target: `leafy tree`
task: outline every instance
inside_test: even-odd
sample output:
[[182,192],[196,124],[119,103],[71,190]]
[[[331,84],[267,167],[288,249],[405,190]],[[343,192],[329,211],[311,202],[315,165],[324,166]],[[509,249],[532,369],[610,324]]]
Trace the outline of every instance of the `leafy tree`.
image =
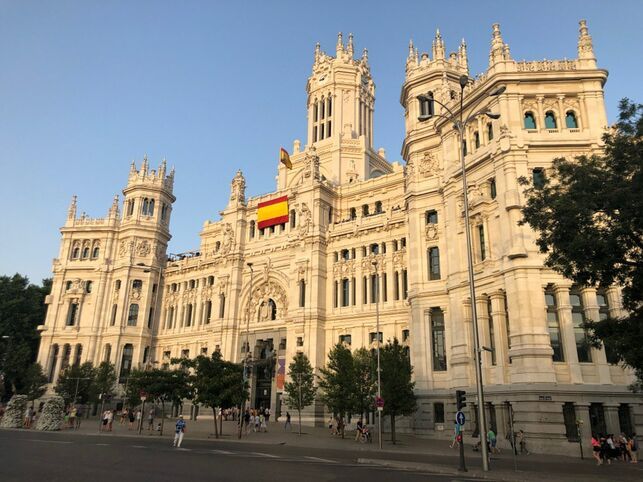
[[[351,413],[354,406],[354,375],[353,358],[350,350],[339,343],[331,349],[328,355],[328,365],[324,368],[320,368],[320,376],[318,385],[321,391],[320,398],[327,408],[343,422],[343,418],[346,413]],[[344,437],[344,433],[342,429],[342,438]]]
[[359,413],[361,418],[374,404],[374,399],[377,387],[376,383],[377,379],[376,372],[376,358],[365,348],[360,348],[353,353],[353,376],[352,385],[353,383],[352,410],[353,413]]
[[413,414],[418,406],[414,392],[415,382],[412,381],[412,374],[413,370],[407,350],[394,338],[392,342],[387,343],[380,351],[381,375],[381,391],[382,397],[385,401],[383,415],[390,417],[391,425],[392,443],[396,444],[395,420],[397,416],[408,416]]
[[312,367],[308,359],[305,354],[298,352],[294,357],[289,366],[289,371],[288,375],[291,381],[286,383],[285,382],[286,402],[291,409],[297,410],[299,423],[299,435],[301,435],[301,411],[305,408],[311,405],[314,401],[317,389],[314,385],[314,376]]
[[28,367],[25,373],[20,391],[28,397],[28,400],[33,401],[41,397],[46,392],[46,384],[48,383],[48,379],[44,374],[41,365],[38,363],[34,363]]
[[94,381],[94,370],[91,362],[86,362],[80,365],[74,365],[66,367],[60,374],[55,389],[56,393],[60,395],[64,400],[66,405],[73,403],[87,404],[90,400],[92,395],[92,385]]
[[111,363],[107,361],[103,361],[94,371],[94,377],[91,389],[91,400],[94,401],[101,399],[105,396],[111,396],[114,392],[117,376],[115,370],[115,366]]
[[25,379],[29,367],[36,359],[40,337],[37,331],[37,326],[45,322],[46,308],[44,301],[45,297],[51,290],[51,279],[43,280],[43,286],[37,286],[29,283],[29,279],[16,273],[13,277],[0,276],[0,391],[5,402],[13,394],[24,391]]
[[[601,342],[624,362],[636,370],[639,378],[643,377],[643,106],[624,98],[619,105],[619,120],[613,129],[603,136],[605,146],[602,154],[577,156],[574,161],[561,158],[554,160],[550,177],[540,186],[531,185],[525,192],[527,199],[521,223],[528,223],[538,233],[537,244],[541,252],[547,254],[545,264],[578,284],[605,287],[615,284],[622,286],[624,308],[630,313],[628,317],[588,323],[586,327],[594,344],[599,346]],[[522,178],[523,185],[529,185],[528,181]]]

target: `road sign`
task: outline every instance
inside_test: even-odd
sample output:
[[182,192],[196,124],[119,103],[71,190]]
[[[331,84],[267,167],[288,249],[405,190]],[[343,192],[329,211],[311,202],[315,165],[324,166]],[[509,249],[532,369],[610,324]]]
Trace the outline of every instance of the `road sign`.
[[147,393],[143,391],[142,390],[139,394],[139,396],[142,401],[146,401],[147,395]]
[[384,405],[384,400],[383,398],[378,396],[377,398],[376,396],[376,407],[379,409],[383,409]]
[[456,414],[456,423],[461,426],[465,424],[465,416],[463,412],[462,411],[458,411]]

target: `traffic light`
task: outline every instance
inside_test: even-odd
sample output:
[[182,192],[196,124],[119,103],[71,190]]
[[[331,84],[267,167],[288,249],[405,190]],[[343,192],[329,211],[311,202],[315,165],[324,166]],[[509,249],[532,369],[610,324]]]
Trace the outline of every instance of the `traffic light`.
[[462,390],[457,390],[456,393],[456,403],[457,409],[458,411],[465,407],[466,407],[466,391]]

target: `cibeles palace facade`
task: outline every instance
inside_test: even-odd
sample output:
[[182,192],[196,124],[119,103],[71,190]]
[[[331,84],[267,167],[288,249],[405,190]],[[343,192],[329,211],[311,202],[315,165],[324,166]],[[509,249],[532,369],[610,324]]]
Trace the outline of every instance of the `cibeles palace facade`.
[[[130,167],[122,205],[116,197],[105,219],[78,215],[74,197],[62,233],[60,252],[53,265],[54,280],[38,358],[53,383],[65,365],[111,360],[124,383],[132,367],[169,367],[171,357],[192,357],[220,350],[225,359],[241,361],[248,347],[254,363],[250,404],[280,410],[288,362],[302,350],[316,368],[324,365],[332,345],[341,342],[352,349],[376,347],[376,309],[379,309],[381,340],[397,338],[410,349],[420,409],[408,421],[408,429],[423,434],[450,435],[453,425],[455,388],[468,390],[468,418],[474,422],[475,384],[471,306],[476,302],[482,344],[491,350],[481,356],[489,422],[504,438],[512,412],[515,428],[527,431],[532,445],[558,450],[576,439],[576,421],[582,421],[585,439],[591,428],[605,432],[633,431],[643,423],[643,404],[626,388],[634,378],[601,349],[587,347],[581,322],[623,313],[619,288],[599,290],[577,286],[545,267],[530,227],[518,225],[525,200],[518,178],[522,176],[541,182],[555,157],[600,151],[607,122],[603,93],[607,72],[598,68],[587,26],[581,21],[576,60],[514,61],[497,25],[493,26],[488,69],[464,87],[464,117],[485,108],[502,116],[497,121],[481,115],[469,123],[465,139],[477,298],[469,298],[462,187],[457,134],[449,122],[437,116],[420,123],[418,95],[428,93],[458,112],[461,74],[469,74],[465,42],[449,54],[438,32],[428,54],[410,44],[400,100],[404,110],[403,162],[389,162],[383,149],[375,150],[373,127],[375,92],[367,51],[355,54],[352,37],[339,36],[332,56],[315,47],[312,73],[307,80],[307,143],[295,141],[291,151],[292,169],[279,163],[275,191],[249,199],[241,171],[232,178],[228,201],[217,221],[205,221],[197,250],[177,256],[167,256],[172,211],[174,172],[167,172],[165,162],[153,171],[147,159]],[[260,227],[259,207],[278,199],[286,215]],[[499,97],[486,95],[501,85],[507,88]],[[378,305],[373,287],[382,287]],[[317,406],[317,421],[325,415]]]

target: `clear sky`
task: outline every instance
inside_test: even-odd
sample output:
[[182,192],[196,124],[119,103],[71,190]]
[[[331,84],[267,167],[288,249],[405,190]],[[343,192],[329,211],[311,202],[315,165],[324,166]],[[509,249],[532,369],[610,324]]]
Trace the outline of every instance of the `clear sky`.
[[389,161],[399,160],[403,134],[403,111],[398,102],[410,37],[421,51],[428,51],[437,27],[445,40],[447,51],[455,50],[462,36],[467,40],[471,73],[481,73],[487,66],[492,24],[498,22],[515,59],[575,58],[579,18],[587,19],[599,65],[610,72],[605,94],[610,122],[615,120],[617,101],[626,96],[643,103],[642,1],[433,1],[235,1],[58,1],[0,0],[0,194],[3,207],[0,222],[0,274],[24,273],[36,282],[50,275],[51,259],[58,256],[60,232],[72,194],[78,194],[79,210],[93,217],[105,216],[113,197],[125,186],[130,162],[147,154],[154,168],[163,157],[176,167],[175,194],[177,198],[171,222],[170,253],[198,248],[200,229],[206,219],[216,220],[227,199],[230,181],[238,167],[244,171],[249,196],[274,191],[279,146],[291,149],[293,139],[306,140],[305,82],[311,70],[315,42],[320,41],[323,50],[333,54],[338,31],[354,33],[357,53],[366,46],[376,86],[375,147],[385,147]]

